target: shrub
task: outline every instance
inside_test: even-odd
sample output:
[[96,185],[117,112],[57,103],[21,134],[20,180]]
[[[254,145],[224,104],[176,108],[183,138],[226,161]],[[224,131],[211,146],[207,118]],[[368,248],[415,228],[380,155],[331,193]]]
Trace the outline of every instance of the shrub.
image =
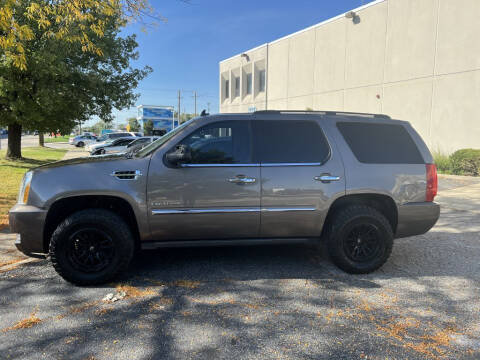
[[433,152],[433,157],[439,173],[450,174],[452,173],[452,164],[451,159],[449,156],[439,152]]
[[467,175],[478,176],[480,173],[480,149],[461,149],[452,154],[450,157],[452,173],[458,175]]

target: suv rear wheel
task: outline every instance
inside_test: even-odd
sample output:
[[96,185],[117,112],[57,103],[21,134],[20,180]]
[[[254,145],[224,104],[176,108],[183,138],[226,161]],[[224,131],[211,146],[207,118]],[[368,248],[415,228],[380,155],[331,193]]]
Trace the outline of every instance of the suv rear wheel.
[[359,274],[369,273],[374,271],[381,267],[387,260],[391,253],[393,245],[393,232],[390,224],[386,218],[376,210],[370,207],[361,205],[351,206],[339,211],[334,217],[328,232],[327,244],[328,250],[333,262],[340,268],[348,273]]
[[119,216],[109,211],[101,209],[86,209],[73,214],[63,221],[54,232],[51,239],[49,250],[50,261],[59,275],[69,282],[79,285],[91,285],[105,283],[127,268],[132,258],[134,250],[134,241],[129,227]]

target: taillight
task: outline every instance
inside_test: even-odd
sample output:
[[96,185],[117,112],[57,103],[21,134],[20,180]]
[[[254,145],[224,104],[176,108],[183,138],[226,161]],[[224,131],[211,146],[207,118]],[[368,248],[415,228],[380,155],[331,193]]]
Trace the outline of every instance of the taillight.
[[428,202],[432,202],[437,194],[438,185],[437,170],[436,165],[434,164],[426,164],[426,201]]

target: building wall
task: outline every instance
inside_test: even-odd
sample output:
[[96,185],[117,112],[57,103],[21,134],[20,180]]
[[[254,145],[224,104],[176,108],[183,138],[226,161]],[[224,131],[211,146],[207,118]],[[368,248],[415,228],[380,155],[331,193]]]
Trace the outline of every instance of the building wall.
[[[480,22],[476,19],[480,11],[480,0],[379,0],[354,10],[358,16],[353,20],[345,18],[343,14],[307,29],[245,52],[250,59],[237,55],[220,63],[220,112],[241,112],[265,109],[304,110],[309,109],[385,113],[396,119],[409,120],[426,141],[431,150],[448,153],[460,148],[480,148],[480,118],[477,107],[480,103]],[[266,91],[252,96],[226,99],[222,97],[222,75],[231,76],[232,71],[254,65],[258,62],[265,63],[267,80]]]

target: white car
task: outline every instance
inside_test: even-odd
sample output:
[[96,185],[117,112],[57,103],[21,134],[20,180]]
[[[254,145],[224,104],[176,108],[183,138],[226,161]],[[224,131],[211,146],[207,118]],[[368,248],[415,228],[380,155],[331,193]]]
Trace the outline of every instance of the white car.
[[83,147],[88,144],[95,143],[97,138],[95,136],[91,135],[78,135],[80,136],[70,137],[69,139],[69,143],[70,145],[74,145],[77,147]]
[[95,155],[100,154],[121,152],[125,150],[128,144],[137,139],[133,137],[122,137],[124,138],[113,139],[106,141],[108,142],[97,144],[93,144],[88,147],[87,148],[91,155]]
[[134,152],[139,150],[151,143],[160,137],[151,136],[150,137],[132,138],[123,138],[117,139],[106,145],[101,146],[94,149],[90,153],[92,156],[108,154],[121,153],[133,151]]
[[[103,146],[107,144],[110,144],[112,140],[120,138],[131,137],[141,137],[142,135],[141,133],[135,132],[114,132],[110,133],[107,133],[96,139],[97,143],[98,144],[91,144],[94,145],[99,145]],[[91,148],[87,148],[87,151],[91,151],[95,148],[92,147]]]

